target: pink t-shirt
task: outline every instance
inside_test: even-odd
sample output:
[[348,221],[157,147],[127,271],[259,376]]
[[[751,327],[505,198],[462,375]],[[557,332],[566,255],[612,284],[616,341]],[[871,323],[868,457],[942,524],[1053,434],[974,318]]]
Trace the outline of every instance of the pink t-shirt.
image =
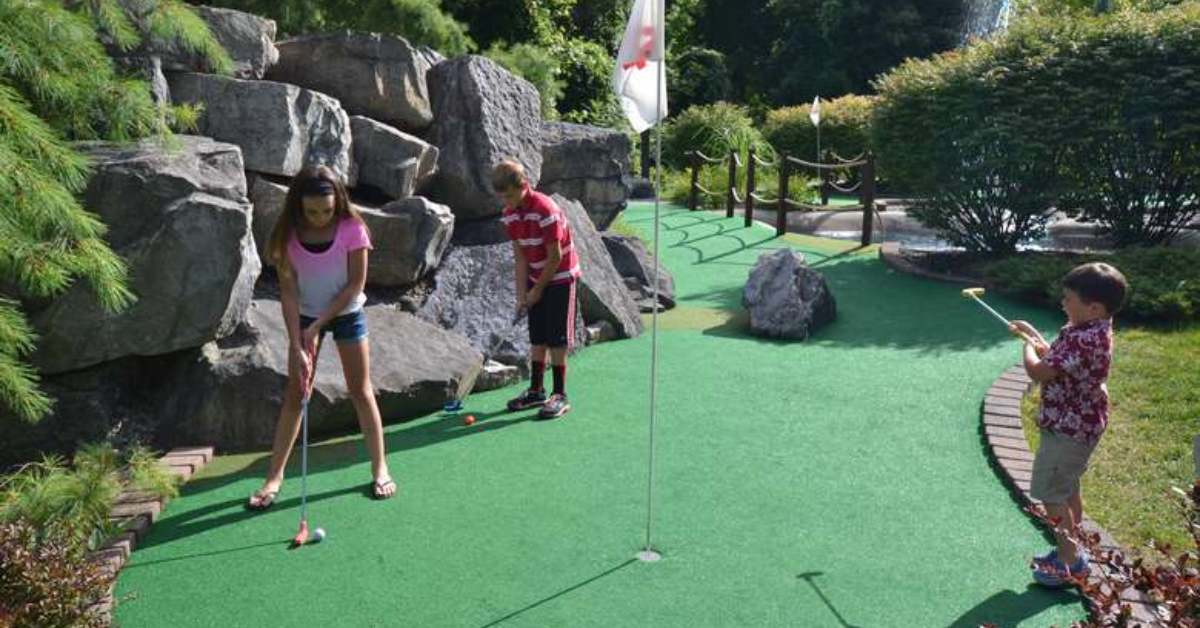
[[[372,248],[367,229],[361,221],[349,218],[341,220],[335,232],[333,244],[323,253],[311,253],[302,246],[295,232],[288,243],[288,259],[297,277],[300,315],[312,318],[319,318],[348,283],[348,254],[355,250]],[[365,305],[366,297],[360,292],[338,315],[350,314]]]

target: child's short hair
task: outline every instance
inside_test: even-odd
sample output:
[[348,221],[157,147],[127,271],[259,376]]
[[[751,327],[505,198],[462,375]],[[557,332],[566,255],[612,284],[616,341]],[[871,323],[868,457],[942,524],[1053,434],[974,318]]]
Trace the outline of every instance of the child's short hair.
[[1063,287],[1072,290],[1086,303],[1099,303],[1103,305],[1110,316],[1115,314],[1123,307],[1128,289],[1127,281],[1123,274],[1113,266],[1105,263],[1096,262],[1080,265],[1069,272],[1062,281]]
[[527,178],[523,166],[519,163],[513,160],[506,159],[498,163],[494,168],[492,174],[492,185],[495,192],[502,192],[514,188],[523,187],[527,182]]

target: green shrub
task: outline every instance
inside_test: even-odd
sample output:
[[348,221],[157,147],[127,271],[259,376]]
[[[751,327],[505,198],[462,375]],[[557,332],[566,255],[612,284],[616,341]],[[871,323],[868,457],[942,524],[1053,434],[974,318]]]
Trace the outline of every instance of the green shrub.
[[872,123],[872,140],[888,177],[926,199],[915,207],[917,217],[955,243],[974,250],[1009,251],[1022,239],[1041,235],[1048,208],[1055,206],[1103,225],[1119,245],[1164,243],[1200,213],[1200,111],[1192,104],[1200,100],[1200,82],[1190,78],[1200,63],[1200,4],[1190,3],[1154,13],[1129,12],[1058,19],[1030,16],[1019,21],[1003,36],[927,60],[910,61],[876,82],[880,97]]
[[687,153],[697,150],[712,158],[721,159],[735,149],[744,155],[752,146],[765,158],[771,157],[773,152],[755,125],[745,107],[723,102],[710,105],[693,106],[668,122],[663,131],[663,163],[669,168],[682,169],[690,165]]
[[1048,85],[1071,85],[1071,89],[1063,91],[1061,105],[1047,113],[1069,133],[1062,170],[1067,189],[1058,207],[1101,225],[1118,246],[1154,245],[1169,242],[1190,222],[1200,215],[1200,112],[1200,82],[1192,78],[1200,62],[1200,5],[1194,4],[1179,9],[1154,13],[1127,12],[1110,18],[1072,21],[1070,27],[1054,21],[1035,30],[1039,45],[1054,50],[1054,59],[1037,72],[1037,79]]
[[985,277],[1005,291],[1048,307],[1056,307],[1061,297],[1061,278],[1077,265],[1095,261],[1107,262],[1120,270],[1128,280],[1130,288],[1126,306],[1119,316],[1124,319],[1148,322],[1170,322],[1200,319],[1200,251],[1160,247],[1128,249],[1111,254],[1022,254],[984,265],[983,270]]
[[1005,83],[1009,67],[1031,62],[1019,52],[986,39],[960,51],[945,53],[928,60],[910,60],[877,82],[879,97],[872,120],[872,144],[878,152],[880,169],[897,185],[917,195],[910,213],[952,243],[974,251],[1011,252],[1023,240],[1042,235],[1057,195],[1059,143],[1053,141],[1057,130],[1048,129],[1046,112],[1058,106],[1057,90],[1031,88],[1026,92]]
[[670,106],[674,109],[682,111],[696,105],[704,105],[729,100],[733,93],[732,83],[725,55],[719,51],[706,48],[691,47],[674,57],[667,67],[667,80],[670,87]]
[[0,522],[26,521],[40,530],[67,525],[78,535],[72,541],[88,549],[94,549],[120,530],[108,522],[108,515],[124,487],[164,497],[177,495],[177,484],[173,476],[159,465],[154,455],[143,447],[135,447],[126,452],[119,452],[107,444],[84,445],[75,455],[73,466],[67,466],[59,457],[46,457],[40,462],[26,465],[0,483]]
[[[875,98],[870,96],[848,95],[829,101],[823,101],[820,108],[821,118],[821,151],[830,150],[847,159],[852,158],[870,149],[870,121]],[[785,152],[795,157],[811,161],[817,154],[817,131],[810,119],[811,103],[799,106],[785,107],[768,112],[763,131],[764,138],[779,152]]]

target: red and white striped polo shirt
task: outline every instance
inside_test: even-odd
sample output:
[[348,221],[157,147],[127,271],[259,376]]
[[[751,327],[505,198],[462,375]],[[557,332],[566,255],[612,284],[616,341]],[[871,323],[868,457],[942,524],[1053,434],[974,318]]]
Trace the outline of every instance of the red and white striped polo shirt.
[[509,237],[519,245],[529,267],[529,281],[534,282],[539,280],[547,262],[546,242],[558,240],[561,250],[561,260],[550,283],[557,285],[573,283],[581,274],[578,256],[573,245],[571,230],[564,212],[548,196],[527,187],[521,205],[515,208],[505,208],[501,218]]

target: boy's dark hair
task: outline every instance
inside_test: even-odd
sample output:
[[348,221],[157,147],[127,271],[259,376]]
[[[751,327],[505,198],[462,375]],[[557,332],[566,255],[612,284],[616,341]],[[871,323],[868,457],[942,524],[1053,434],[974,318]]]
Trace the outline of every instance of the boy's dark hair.
[[1122,273],[1114,267],[1105,263],[1096,262],[1080,265],[1069,272],[1062,281],[1063,287],[1072,290],[1086,303],[1099,303],[1103,305],[1110,316],[1115,314],[1124,306],[1128,285],[1126,279]]
[[495,192],[502,192],[514,188],[522,187],[526,184],[527,178],[523,166],[519,163],[513,160],[505,160],[498,163],[494,168],[492,174],[492,185]]

